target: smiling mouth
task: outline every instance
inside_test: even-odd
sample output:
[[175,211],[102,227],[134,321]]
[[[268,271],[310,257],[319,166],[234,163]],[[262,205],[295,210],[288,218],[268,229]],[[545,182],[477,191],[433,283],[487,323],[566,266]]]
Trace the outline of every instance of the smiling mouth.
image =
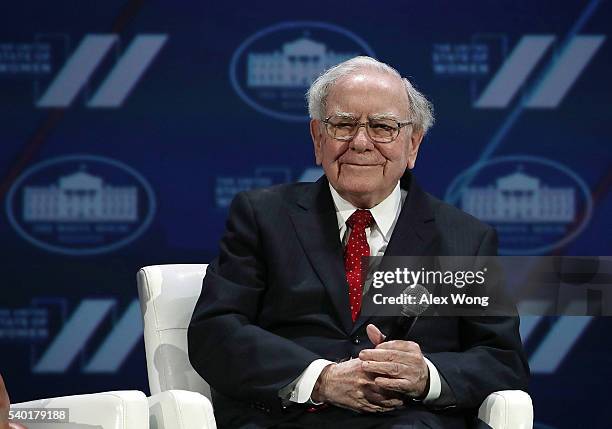
[[341,165],[344,165],[354,166],[361,167],[376,167],[381,165],[379,164],[364,164],[348,163],[346,162]]
[[356,162],[345,162],[347,161],[340,163],[343,165],[353,165],[357,167],[377,167],[381,164],[363,164]]

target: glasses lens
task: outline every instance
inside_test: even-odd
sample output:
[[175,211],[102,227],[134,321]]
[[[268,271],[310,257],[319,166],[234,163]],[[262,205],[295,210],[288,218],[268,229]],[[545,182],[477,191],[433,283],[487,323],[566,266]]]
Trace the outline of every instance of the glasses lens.
[[399,129],[398,125],[395,121],[391,120],[386,120],[372,120],[368,122],[368,133],[372,139],[378,142],[391,142],[397,137]]
[[342,140],[345,139],[351,139],[355,133],[358,123],[357,121],[352,119],[334,116],[329,119],[327,123],[327,130],[331,137]]

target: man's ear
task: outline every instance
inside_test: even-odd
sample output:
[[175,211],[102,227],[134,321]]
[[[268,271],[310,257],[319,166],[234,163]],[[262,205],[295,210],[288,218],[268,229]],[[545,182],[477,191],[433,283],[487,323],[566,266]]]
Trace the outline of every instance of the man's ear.
[[424,136],[423,130],[413,130],[409,139],[408,158],[408,168],[413,169],[415,165],[419,148]]
[[313,143],[316,165],[322,165],[322,145],[323,137],[321,128],[320,121],[316,119],[312,119],[310,122],[310,132]]

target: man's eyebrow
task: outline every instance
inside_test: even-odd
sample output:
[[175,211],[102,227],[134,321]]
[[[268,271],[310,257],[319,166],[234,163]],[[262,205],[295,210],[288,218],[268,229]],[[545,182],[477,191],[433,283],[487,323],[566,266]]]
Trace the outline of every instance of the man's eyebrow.
[[357,119],[357,115],[356,115],[353,113],[345,112],[341,111],[337,111],[331,116],[337,116],[341,118],[348,119]]
[[400,118],[396,115],[394,113],[386,112],[384,113],[377,113],[369,115],[368,114],[368,118],[374,120],[391,119],[399,122]]
[[[385,112],[381,113],[376,113],[368,115],[368,118],[372,120],[390,119],[395,120],[399,122],[400,120],[399,116],[393,113],[389,112]],[[346,119],[350,119],[357,120],[359,115],[353,113],[340,111],[336,111],[332,116],[335,116]]]

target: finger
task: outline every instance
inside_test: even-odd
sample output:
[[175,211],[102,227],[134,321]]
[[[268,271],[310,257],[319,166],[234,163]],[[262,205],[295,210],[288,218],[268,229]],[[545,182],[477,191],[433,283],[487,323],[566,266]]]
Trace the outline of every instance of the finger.
[[386,399],[382,401],[380,401],[380,405],[381,405],[387,408],[391,408],[395,410],[399,408],[403,408],[405,407],[404,403],[405,402],[400,399]]
[[360,352],[359,357],[360,361],[368,361],[391,362],[412,362],[416,357],[415,355],[408,352],[394,350],[374,349],[365,349]]
[[395,362],[364,361],[362,364],[362,369],[369,373],[374,373],[378,374],[387,375],[392,378],[399,378],[408,375],[409,367],[401,363]]
[[383,342],[385,338],[385,335],[373,324],[368,324],[366,328],[366,332],[368,337],[373,344],[375,346],[376,346]]
[[386,396],[379,393],[371,392],[366,395],[366,399],[372,404],[388,408],[397,408],[404,405],[404,403],[402,399]]
[[405,394],[402,392],[398,392],[383,388],[377,385],[373,381],[373,383],[368,389],[368,391],[372,392],[379,395],[384,396],[385,399],[398,399],[403,401],[405,398]]
[[402,408],[406,405],[405,404],[403,400],[395,399],[386,399],[388,400],[384,400],[380,401],[380,405],[385,406],[383,407],[394,409],[398,409]]
[[403,393],[408,394],[414,393],[415,388],[414,383],[406,379],[394,378],[377,377],[375,380],[376,385],[385,389]]
[[395,408],[391,407],[382,406],[374,404],[373,404],[368,401],[361,403],[360,407],[359,408],[361,411],[373,413],[378,413],[391,411]]
[[389,408],[379,404],[378,404],[368,398],[371,392],[363,390],[359,396],[361,396],[357,399],[353,399],[360,409],[364,410],[366,409],[370,411],[377,411],[382,408]]
[[376,349],[396,350],[400,351],[413,352],[421,352],[420,346],[416,343],[412,341],[398,340],[384,342],[376,346]]

